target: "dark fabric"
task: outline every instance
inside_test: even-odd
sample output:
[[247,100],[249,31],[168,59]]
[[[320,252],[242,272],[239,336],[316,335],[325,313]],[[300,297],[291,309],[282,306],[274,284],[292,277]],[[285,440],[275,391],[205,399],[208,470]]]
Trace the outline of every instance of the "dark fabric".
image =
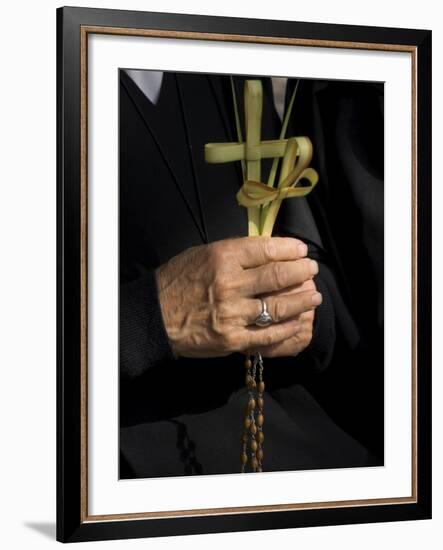
[[[153,477],[186,474],[208,474],[237,473],[239,469],[242,429],[242,419],[248,392],[241,388],[229,394],[229,399],[222,407],[214,408],[199,414],[183,414],[178,417],[134,425],[123,430],[121,436],[121,446],[131,458],[132,469],[144,477]],[[266,395],[266,420],[271,417],[272,423],[265,422],[265,470],[272,471],[365,466],[372,460],[367,451],[332,422],[303,386],[295,385]],[[165,456],[166,448],[170,452]]]
[[143,373],[148,366],[154,366],[175,358],[170,345],[163,321],[161,309],[158,298],[158,293],[154,270],[149,270],[144,276],[121,285],[120,298],[120,374],[123,379],[134,378]]
[[[165,331],[152,274],[155,268],[188,247],[220,239],[248,234],[246,210],[237,205],[235,195],[241,183],[240,162],[213,166],[204,162],[204,143],[236,140],[230,84],[228,77],[165,73],[158,104],[154,106],[124,71],[120,74],[120,276],[121,280],[120,395],[120,427],[121,477],[151,477],[171,475],[239,472],[241,422],[245,403],[243,355],[211,359],[173,359]],[[367,116],[368,105],[380,105],[380,86],[367,84],[305,82],[299,89],[294,112],[295,125],[288,130],[288,135],[309,135],[315,145],[314,163],[320,174],[320,183],[308,199],[284,200],[275,233],[300,237],[309,245],[309,256],[317,259],[321,267],[315,281],[323,296],[323,304],[317,309],[312,344],[298,356],[265,360],[265,470],[280,470],[371,465],[383,463],[383,355],[381,279],[373,273],[383,274],[383,205],[382,200],[383,176],[376,168],[384,164],[373,138],[383,139],[383,117]],[[263,139],[274,139],[280,132],[280,123],[272,101],[270,80],[264,78]],[[241,114],[243,110],[243,76],[234,78]],[[264,175],[270,164],[263,162]],[[372,192],[362,188],[372,184]]]
[[[382,83],[304,80],[300,82],[294,115],[288,128],[288,135],[307,135],[312,139],[314,146],[313,164],[320,176],[318,187],[307,198],[323,242],[324,260],[331,269],[332,277],[328,276],[328,285],[332,285],[339,291],[333,293],[339,332],[330,366],[321,377],[311,381],[309,389],[331,416],[350,433],[361,440],[379,456],[383,456],[384,424],[384,321],[383,317],[384,229],[384,124],[383,120],[384,90]],[[297,232],[298,211],[301,201],[285,201],[281,219],[287,230]],[[335,393],[343,394],[343,399],[337,400]],[[327,275],[322,268],[323,278]]]

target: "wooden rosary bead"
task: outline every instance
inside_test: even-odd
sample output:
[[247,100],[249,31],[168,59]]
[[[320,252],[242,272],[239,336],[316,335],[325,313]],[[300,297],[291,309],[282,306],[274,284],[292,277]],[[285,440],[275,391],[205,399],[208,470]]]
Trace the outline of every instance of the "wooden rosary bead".
[[256,402],[254,398],[251,398],[248,403],[248,409],[250,410],[254,410],[256,406]]
[[[262,429],[264,422],[264,417],[263,413],[265,384],[262,378],[263,364],[260,355],[256,355],[253,362],[249,357],[245,359],[244,366],[246,370],[245,382],[249,395],[245,410],[244,425],[245,431],[241,437],[243,448],[241,456],[242,472],[246,471],[248,460],[251,468],[255,472],[263,472],[262,468],[263,450],[261,446],[264,441],[264,435]],[[260,369],[257,374],[258,382],[256,379],[256,368]],[[250,455],[248,458],[248,443],[250,448]]]

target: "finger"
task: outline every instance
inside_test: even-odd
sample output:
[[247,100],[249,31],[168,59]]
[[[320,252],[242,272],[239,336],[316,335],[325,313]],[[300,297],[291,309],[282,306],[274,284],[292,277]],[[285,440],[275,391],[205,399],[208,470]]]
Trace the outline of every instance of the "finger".
[[246,270],[242,276],[242,288],[245,296],[254,296],[269,293],[303,283],[318,273],[318,265],[315,260],[307,259],[299,259],[301,260],[282,262],[274,262],[252,269]]
[[[265,302],[268,312],[271,316],[274,323],[280,323],[286,320],[300,315],[305,312],[312,310],[321,304],[322,300],[322,295],[316,291],[306,291],[295,294],[278,297],[266,297]],[[259,298],[246,301],[247,305],[244,309],[244,317],[247,325],[253,324],[262,311],[262,302]]]
[[[314,311],[309,311],[295,318],[299,320],[300,324],[294,326],[294,332],[290,337],[286,339],[271,345],[256,349],[255,352],[259,352],[264,357],[293,356],[303,350],[310,341],[312,337],[313,320],[314,316]],[[248,354],[252,354],[251,350],[244,350],[243,353]]]
[[300,284],[291,286],[283,289],[277,290],[271,293],[269,293],[262,297],[267,298],[265,297],[272,296],[285,296],[295,294],[306,291],[316,291],[317,289],[314,279],[309,279]]
[[295,356],[306,348],[306,344],[303,340],[303,334],[300,329],[297,334],[285,340],[269,346],[259,349],[258,352],[264,357],[268,358],[290,356]]
[[289,319],[289,320],[276,324],[272,324],[268,327],[257,327],[253,326],[247,327],[244,331],[244,349],[250,349],[252,354],[256,350],[276,344],[289,338],[295,334],[300,328],[300,321],[296,319]]
[[312,320],[306,320],[305,316],[309,314],[303,314],[300,318],[301,322],[300,327],[290,338],[268,346],[256,350],[264,357],[295,356],[306,348],[311,342],[313,333],[312,330]]
[[236,248],[236,256],[241,266],[246,269],[253,268],[271,262],[296,260],[305,257],[308,251],[306,244],[297,239],[289,237],[272,237],[254,236],[252,237],[245,237],[231,240],[231,245]]

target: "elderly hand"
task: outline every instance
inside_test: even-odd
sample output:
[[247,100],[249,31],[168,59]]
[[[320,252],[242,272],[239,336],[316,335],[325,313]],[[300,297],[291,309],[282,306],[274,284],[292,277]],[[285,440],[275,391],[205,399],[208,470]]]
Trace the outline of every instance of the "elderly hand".
[[[212,357],[228,355],[234,352],[252,353],[259,350],[266,356],[293,355],[303,349],[310,341],[315,308],[322,302],[321,294],[317,292],[312,279],[318,272],[318,262],[306,258],[307,246],[295,238],[275,237],[244,237],[218,241],[210,244],[193,247],[179,254],[156,270],[159,298],[165,327],[175,356],[194,357]],[[260,297],[266,299],[267,309],[275,322],[266,327],[258,327],[253,323],[262,310]]]
[[[315,312],[313,308],[300,314],[297,318],[300,323],[299,329],[292,335],[288,338],[277,343],[255,350],[260,352],[263,357],[294,356],[304,350],[311,343],[313,332],[313,327]],[[303,293],[309,291],[316,291],[315,282],[311,279],[302,284],[294,286],[292,289],[286,289],[273,294],[282,298],[291,295],[295,295],[298,293]],[[283,304],[287,303],[285,300],[281,300]],[[321,295],[319,295],[319,300],[321,303]],[[270,299],[266,299],[267,304]]]

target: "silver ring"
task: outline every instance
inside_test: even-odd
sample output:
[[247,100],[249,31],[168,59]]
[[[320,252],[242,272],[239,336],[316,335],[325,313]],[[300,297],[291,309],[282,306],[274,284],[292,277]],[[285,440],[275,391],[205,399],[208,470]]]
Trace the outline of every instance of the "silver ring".
[[261,302],[262,310],[258,317],[255,320],[255,325],[259,326],[260,327],[265,327],[269,325],[273,322],[273,320],[267,309],[266,303],[263,298],[259,298]]

